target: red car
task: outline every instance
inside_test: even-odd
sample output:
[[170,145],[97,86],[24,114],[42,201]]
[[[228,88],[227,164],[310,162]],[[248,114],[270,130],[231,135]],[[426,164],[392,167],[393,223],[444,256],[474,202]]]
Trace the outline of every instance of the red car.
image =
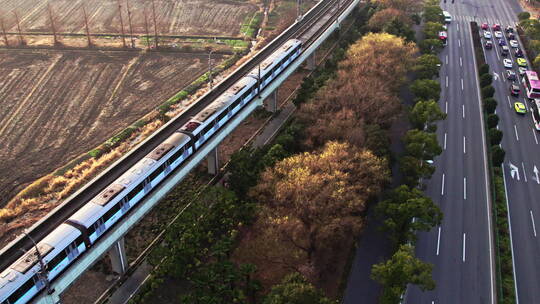
[[501,28],[500,24],[494,24],[492,27],[493,30],[496,31],[500,31],[501,29]]
[[487,23],[482,23],[481,25],[481,29],[484,30],[488,30],[489,27]]

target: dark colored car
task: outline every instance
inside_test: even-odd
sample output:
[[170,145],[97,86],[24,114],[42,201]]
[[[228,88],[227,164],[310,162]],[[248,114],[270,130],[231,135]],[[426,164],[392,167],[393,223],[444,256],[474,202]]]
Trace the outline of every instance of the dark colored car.
[[520,87],[518,85],[514,84],[512,84],[511,86],[510,84],[509,91],[510,89],[510,94],[514,96],[519,96],[520,92]]
[[518,48],[518,49],[515,50],[515,56],[521,58],[525,57],[524,56],[524,55],[522,50]]
[[507,34],[507,38],[510,40],[514,40],[515,38],[515,34],[511,32]]
[[509,80],[516,80],[517,76],[516,78],[516,74],[515,72],[511,70],[507,70],[506,73],[506,78]]
[[509,26],[508,25],[505,29],[505,32],[508,33],[513,33],[514,31],[513,27]]
[[505,45],[501,47],[501,54],[504,58],[505,57],[509,54],[509,50],[508,46]]
[[501,29],[501,28],[500,24],[493,24],[492,29],[495,31],[500,31]]
[[482,23],[481,25],[481,29],[484,30],[488,30],[489,29],[489,25],[486,23]]
[[498,44],[501,46],[506,46],[506,41],[503,39],[498,39]]
[[485,43],[485,48],[488,49],[492,49],[493,47],[493,42],[491,40],[487,40]]

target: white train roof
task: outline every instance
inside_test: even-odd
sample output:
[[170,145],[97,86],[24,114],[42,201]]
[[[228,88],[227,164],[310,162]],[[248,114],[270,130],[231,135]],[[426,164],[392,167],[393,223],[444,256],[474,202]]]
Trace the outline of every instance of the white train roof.
[[[284,43],[279,49],[274,52],[261,63],[260,66],[261,71],[260,72],[262,76],[267,73],[269,68],[273,67],[275,62],[277,62],[282,58],[288,54],[289,54],[292,47],[296,46],[302,43],[299,39],[291,39]],[[259,72],[259,68],[257,65],[249,74],[251,77],[258,78]]]

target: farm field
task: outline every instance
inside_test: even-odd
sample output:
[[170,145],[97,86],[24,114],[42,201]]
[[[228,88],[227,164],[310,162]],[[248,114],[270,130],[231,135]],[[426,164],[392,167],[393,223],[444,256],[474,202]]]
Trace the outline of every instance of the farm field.
[[[67,163],[77,156],[93,148],[155,108],[201,74],[207,69],[207,54],[121,52],[87,51],[40,51],[2,50],[0,54],[0,139],[2,143],[0,147],[0,206],[4,204],[25,185]],[[223,58],[218,55],[214,55],[218,62]]]
[[[25,32],[50,32],[51,30],[47,6],[49,2],[58,32],[84,33],[85,29],[82,6],[84,2],[89,22],[89,28],[92,33],[121,33],[121,28],[117,0],[52,0],[48,1],[36,0],[0,0],[0,14],[5,20],[7,30],[13,32],[17,31],[15,17],[11,12],[15,11],[19,15],[21,30]],[[226,0],[155,0],[155,9],[159,35],[206,35],[239,36],[241,26],[245,18],[260,10],[257,5],[249,2]],[[151,35],[153,33],[152,2],[145,0],[129,0],[133,30],[137,34],[146,34],[144,12],[146,11]],[[122,7],[122,15],[125,33],[129,33],[129,27],[126,0],[120,0]]]

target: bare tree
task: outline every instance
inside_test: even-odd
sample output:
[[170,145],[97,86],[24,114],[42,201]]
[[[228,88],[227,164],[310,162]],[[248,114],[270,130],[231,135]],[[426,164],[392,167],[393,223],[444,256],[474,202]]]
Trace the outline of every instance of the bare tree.
[[25,45],[25,43],[20,26],[20,22],[16,11],[13,11],[13,13],[15,17],[17,25],[17,27],[19,35],[19,39],[20,45]]
[[133,30],[132,23],[131,12],[129,4],[129,0],[126,0],[127,11],[128,15],[129,26],[130,30],[131,46],[133,48],[135,48],[135,43],[133,35]]
[[152,11],[153,15],[154,29],[154,33],[155,39],[154,44],[155,42],[155,47],[157,50],[158,46],[158,38],[157,25],[155,11],[155,2],[156,1],[152,0]]
[[82,8],[84,17],[86,33],[88,42],[88,47],[90,48],[92,46],[92,42],[90,36],[89,26],[88,23],[88,19],[86,11],[84,2],[83,1]]
[[47,8],[50,22],[52,33],[53,31],[53,42],[55,46],[59,44],[57,37],[56,29],[53,16],[53,13],[49,3],[47,3]]
[[119,15],[120,19],[121,27],[121,33],[122,37],[123,47],[126,48],[126,44],[125,37],[123,21],[122,14],[122,9],[121,5],[120,0],[117,0],[118,6]]
[[146,36],[147,48],[150,48],[150,43],[149,38],[150,40],[149,33],[148,20],[148,16],[147,11],[145,6],[144,11],[144,16],[145,26]]
[[5,28],[5,26],[3,18],[0,17],[0,24],[2,31],[4,39],[5,45],[8,46],[9,46],[9,42],[7,36]]

